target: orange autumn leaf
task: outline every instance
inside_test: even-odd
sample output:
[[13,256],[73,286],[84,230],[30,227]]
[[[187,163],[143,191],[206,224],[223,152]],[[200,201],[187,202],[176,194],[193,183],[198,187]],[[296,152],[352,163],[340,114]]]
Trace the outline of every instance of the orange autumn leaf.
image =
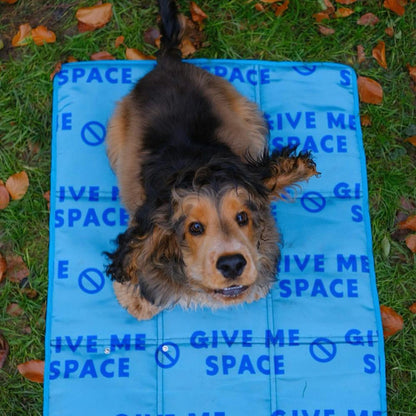
[[57,62],[55,65],[53,72],[50,75],[50,80],[52,81],[54,78],[56,74],[60,72],[62,68],[62,64],[61,62]]
[[258,3],[257,2],[254,6],[256,10],[260,12],[264,12],[265,10],[264,6],[262,4]]
[[56,40],[56,36],[54,32],[49,30],[45,27],[45,26],[41,25],[31,30],[33,31],[32,32],[32,38],[35,44],[39,46],[41,46],[45,43],[54,43]]
[[5,209],[8,205],[10,200],[10,196],[8,191],[7,190],[7,189],[2,181],[0,181],[0,209]]
[[361,126],[366,127],[371,126],[372,124],[372,122],[370,116],[366,114],[362,115],[361,114],[360,120]]
[[5,337],[0,333],[0,370],[3,366],[5,361],[6,361],[9,351],[9,346],[7,341]]
[[115,46],[116,48],[123,44],[125,39],[126,38],[122,35],[121,35],[117,37],[115,41]]
[[336,0],[337,3],[345,5],[348,5],[356,2],[358,0]]
[[408,248],[414,253],[416,253],[416,234],[412,234],[407,237],[406,236],[405,242]]
[[191,1],[190,6],[190,8],[191,18],[193,22],[201,24],[204,20],[208,18],[208,17],[204,11],[193,1]]
[[330,18],[329,14],[326,12],[319,12],[314,14],[313,13],[313,17],[318,24],[324,20],[329,20]]
[[339,8],[335,13],[335,17],[340,18],[348,17],[349,16],[354,13],[354,10],[353,10],[349,8]]
[[415,83],[416,83],[416,66],[410,66],[408,63],[406,66],[408,70],[410,76]]
[[384,338],[390,337],[399,331],[403,328],[403,319],[395,310],[390,307],[384,305],[380,305],[380,309],[382,321],[383,331]]
[[406,220],[399,222],[398,227],[401,229],[405,229],[409,230],[416,231],[416,215],[411,215],[413,216],[409,216]]
[[30,360],[17,366],[18,371],[27,379],[34,382],[43,383],[44,377],[44,361],[40,360]]
[[17,34],[12,38],[12,46],[14,47],[26,45],[28,43],[28,39],[30,39],[32,29],[29,23],[26,23],[19,26],[19,30]]
[[17,0],[0,0],[0,2],[6,3],[9,4],[13,4],[17,2]]
[[330,14],[335,12],[335,8],[330,0],[323,0],[325,8],[325,11]]
[[5,275],[7,268],[7,262],[5,258],[3,257],[1,253],[0,254],[0,282],[2,281]]
[[134,48],[126,48],[125,55],[127,60],[151,60],[156,59],[152,56],[146,55],[140,51]]
[[278,17],[282,16],[287,9],[288,9],[289,5],[289,0],[285,0],[281,5],[275,7],[274,12],[275,10],[275,16],[279,16]]
[[105,51],[99,51],[101,52],[97,52],[91,55],[90,58],[92,61],[105,60],[115,60],[115,57],[110,54],[109,52]]
[[372,13],[366,13],[357,20],[357,24],[359,25],[368,26],[373,26],[379,22],[379,18],[375,15]]
[[70,56],[67,58],[67,62],[69,63],[78,62],[78,61],[74,56]]
[[385,33],[390,37],[393,37],[394,35],[394,29],[392,27],[388,27],[385,29]]
[[81,8],[78,9],[75,16],[79,23],[82,29],[88,29],[82,31],[93,30],[100,28],[104,26],[111,20],[112,14],[112,3],[105,3],[103,4],[98,4],[94,6]]
[[412,136],[408,138],[404,141],[406,141],[410,143],[414,146],[416,146],[416,136]]
[[6,276],[9,281],[16,283],[20,282],[25,278],[29,276],[30,272],[28,268],[24,262],[21,256],[15,255],[7,256],[6,260],[7,262],[7,272]]
[[385,42],[383,41],[379,41],[376,46],[372,51],[372,55],[376,60],[379,64],[381,66],[385,69],[387,69],[387,66],[385,54]]
[[331,28],[321,25],[318,26],[319,31],[322,35],[327,36],[331,35],[335,33],[335,30],[332,28]]
[[411,313],[416,314],[416,303],[413,303],[409,308],[410,312],[413,312]]
[[383,90],[380,84],[376,81],[370,78],[362,76],[359,76],[357,81],[358,85],[359,99],[360,97],[361,102],[372,104],[381,104],[383,97]]
[[383,4],[384,7],[392,11],[401,16],[403,16],[405,12],[405,8],[404,8],[402,0],[385,0]]
[[20,172],[12,175],[7,179],[6,183],[6,187],[10,195],[13,200],[18,200],[22,198],[26,193],[29,186],[29,179],[27,174],[24,170]]
[[365,62],[366,59],[364,47],[361,45],[357,45],[357,59],[358,63],[362,63]]

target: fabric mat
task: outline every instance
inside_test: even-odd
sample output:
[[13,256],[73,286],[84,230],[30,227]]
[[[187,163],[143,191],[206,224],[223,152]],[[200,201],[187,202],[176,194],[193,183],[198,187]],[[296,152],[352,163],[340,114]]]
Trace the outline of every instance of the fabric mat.
[[107,123],[117,101],[129,91],[137,80],[153,67],[154,62],[103,61],[65,64],[54,79],[52,171],[51,175],[50,274],[47,322],[44,416],[333,416],[378,416],[386,412],[383,341],[373,263],[365,162],[360,125],[356,77],[351,67],[328,63],[281,63],[253,61],[195,60],[191,62],[229,80],[241,93],[260,105],[269,123],[271,148],[293,143],[313,152],[321,177],[311,179],[298,194],[295,202],[273,203],[273,210],[284,239],[278,281],[268,297],[252,304],[213,311],[206,309],[185,311],[177,307],[162,313],[151,320],[139,322],[118,305],[109,278],[105,276],[103,251],[113,249],[112,241],[128,224],[128,215],[120,204],[116,179],[106,159],[104,140]]

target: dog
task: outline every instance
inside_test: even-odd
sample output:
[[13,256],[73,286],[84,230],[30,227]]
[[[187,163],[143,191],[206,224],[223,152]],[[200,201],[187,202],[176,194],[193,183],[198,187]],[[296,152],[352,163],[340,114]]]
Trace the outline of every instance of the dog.
[[150,319],[161,311],[179,304],[186,308],[199,305],[214,308],[257,300],[267,295],[276,279],[276,270],[280,255],[280,236],[271,212],[270,201],[285,197],[287,189],[318,174],[310,154],[288,147],[270,153],[267,144],[268,132],[267,123],[257,106],[241,95],[225,80],[182,60],[179,47],[183,30],[176,3],[171,0],[159,0],[161,43],[155,68],[139,80],[131,92],[119,102],[108,126],[106,141],[108,158],[118,180],[121,200],[131,216],[127,230],[116,238],[116,251],[106,254],[109,260],[106,271],[113,280],[113,287],[119,302],[132,315],[140,320]]

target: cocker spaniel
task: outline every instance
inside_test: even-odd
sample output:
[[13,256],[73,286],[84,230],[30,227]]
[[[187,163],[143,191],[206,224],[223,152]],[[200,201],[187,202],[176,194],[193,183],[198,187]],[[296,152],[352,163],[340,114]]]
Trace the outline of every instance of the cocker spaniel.
[[287,188],[318,173],[309,153],[296,154],[296,150],[288,147],[270,153],[267,144],[268,128],[257,106],[241,95],[226,81],[182,60],[179,48],[182,30],[176,3],[171,0],[160,0],[161,30],[161,46],[155,68],[137,82],[134,88],[118,105],[109,123],[106,141],[110,163],[118,178],[121,199],[130,214],[130,222],[126,231],[118,236],[116,251],[106,254],[110,260],[106,271],[114,281],[114,289],[120,304],[139,320],[149,319],[164,309],[179,304],[185,307],[196,305],[217,307],[258,300],[268,293],[276,278],[276,266],[280,257],[279,236],[270,208],[271,200],[281,198]]

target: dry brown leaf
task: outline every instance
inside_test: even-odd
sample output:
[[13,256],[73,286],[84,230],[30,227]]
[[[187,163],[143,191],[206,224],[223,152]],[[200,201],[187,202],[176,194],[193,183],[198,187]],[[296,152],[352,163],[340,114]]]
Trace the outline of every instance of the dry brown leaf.
[[69,63],[74,62],[78,62],[78,60],[73,56],[69,56],[66,61],[67,62]]
[[383,90],[380,84],[376,81],[370,78],[362,76],[359,76],[357,81],[358,83],[358,87],[359,97],[362,102],[372,104],[381,104],[383,99]]
[[153,60],[156,58],[155,57],[147,55],[146,55],[140,51],[134,48],[126,48],[126,52],[125,53],[126,59],[131,60]]
[[383,331],[384,338],[386,338],[393,335],[399,331],[403,328],[403,319],[395,310],[390,307],[384,305],[380,305],[380,309],[382,321]]
[[313,13],[313,17],[318,24],[324,20],[329,20],[330,18],[329,14],[325,12],[319,12],[314,14]]
[[27,173],[24,171],[22,171],[12,175],[7,179],[6,183],[6,187],[10,195],[13,200],[17,200],[22,199],[26,192],[29,186],[29,179]]
[[359,25],[368,26],[373,26],[379,22],[379,18],[375,15],[372,13],[366,13],[357,20],[357,24]]
[[402,221],[399,222],[398,227],[401,229],[405,229],[409,230],[416,231],[416,215],[412,215],[412,216],[407,217],[406,220]]
[[76,14],[76,18],[79,23],[78,28],[80,32],[85,31],[94,30],[100,28],[104,26],[111,20],[112,14],[112,3],[105,3],[103,4],[98,4],[94,6],[81,8],[77,10]]
[[0,0],[0,2],[6,3],[9,4],[13,4],[17,2],[17,0]]
[[330,14],[334,13],[335,12],[335,8],[330,0],[323,0],[324,2],[325,7],[325,11]]
[[193,22],[200,24],[202,24],[204,20],[208,18],[208,15],[193,1],[191,1],[190,4],[190,8],[191,18]]
[[108,60],[115,60],[115,57],[110,54],[109,52],[105,51],[101,51],[95,53],[90,56],[91,61]]
[[365,114],[360,117],[361,125],[361,126],[366,127],[371,126],[372,124],[372,122],[370,116],[366,114]]
[[289,0],[285,0],[281,5],[273,5],[274,7],[275,16],[279,17],[283,15],[286,10],[288,9],[289,5]]
[[325,36],[331,35],[335,33],[335,30],[332,28],[327,27],[322,25],[319,25],[318,28],[320,33]]
[[62,63],[61,62],[57,62],[59,63],[56,63],[53,71],[50,75],[50,80],[52,81],[54,79],[55,75],[61,71],[62,67]]
[[195,53],[196,51],[196,49],[191,40],[187,37],[182,40],[180,47],[180,48],[182,55],[184,58]]
[[256,10],[260,12],[264,12],[265,10],[264,6],[260,3],[256,3],[254,6]]
[[40,360],[30,360],[17,366],[18,371],[27,379],[34,382],[43,383],[44,377],[44,361]]
[[6,278],[12,282],[18,283],[24,279],[29,276],[30,272],[23,260],[21,256],[15,255],[6,257],[7,265],[7,271]]
[[383,4],[384,7],[392,11],[401,16],[404,15],[405,11],[402,0],[385,0]]
[[16,303],[10,303],[6,308],[6,313],[11,316],[14,317],[21,316],[24,312],[24,310]]
[[33,31],[30,33],[32,34],[32,38],[35,44],[39,46],[41,46],[45,43],[54,43],[56,40],[56,36],[54,32],[47,29],[48,28],[42,25],[41,25],[31,30]]
[[7,190],[7,189],[2,181],[0,181],[0,209],[5,209],[8,205],[10,200],[10,196],[8,191]]
[[354,13],[354,10],[353,10],[349,8],[339,8],[335,13],[335,17],[340,18],[344,18],[349,16]]
[[356,0],[336,0],[336,2],[340,4],[347,5],[352,4],[356,2]]
[[416,234],[412,234],[407,237],[406,237],[405,241],[408,248],[414,253],[416,253]]
[[412,137],[407,138],[405,141],[410,143],[414,146],[416,146],[416,136],[412,136]]
[[357,62],[361,64],[361,63],[365,62],[366,58],[364,48],[362,45],[357,45]]
[[34,299],[38,297],[39,293],[34,289],[30,288],[23,288],[21,291],[26,297],[30,299]]
[[413,312],[411,313],[416,314],[416,302],[412,304],[409,308],[410,312]]
[[385,69],[387,69],[387,64],[385,54],[385,42],[383,41],[379,41],[376,46],[372,51],[372,55],[376,60],[379,64],[381,66]]
[[160,30],[156,27],[151,27],[145,31],[143,36],[144,38],[145,43],[149,44],[153,46],[156,46],[156,41],[160,41]]
[[390,37],[393,37],[394,35],[394,28],[390,27],[388,27],[385,29],[385,33]]
[[1,253],[0,254],[0,282],[2,281],[5,276],[7,268],[7,262],[5,258],[3,257]]
[[0,333],[0,370],[3,366],[5,361],[6,361],[9,351],[9,346],[7,341],[5,337]]
[[406,66],[408,70],[410,76],[415,83],[416,83],[416,66],[410,66],[408,63]]
[[12,46],[14,47],[26,45],[31,36],[31,33],[32,29],[29,23],[26,23],[19,26],[19,30],[17,34],[12,38]]
[[121,35],[117,37],[115,41],[115,46],[116,48],[123,44],[125,39],[126,38],[122,35]]

